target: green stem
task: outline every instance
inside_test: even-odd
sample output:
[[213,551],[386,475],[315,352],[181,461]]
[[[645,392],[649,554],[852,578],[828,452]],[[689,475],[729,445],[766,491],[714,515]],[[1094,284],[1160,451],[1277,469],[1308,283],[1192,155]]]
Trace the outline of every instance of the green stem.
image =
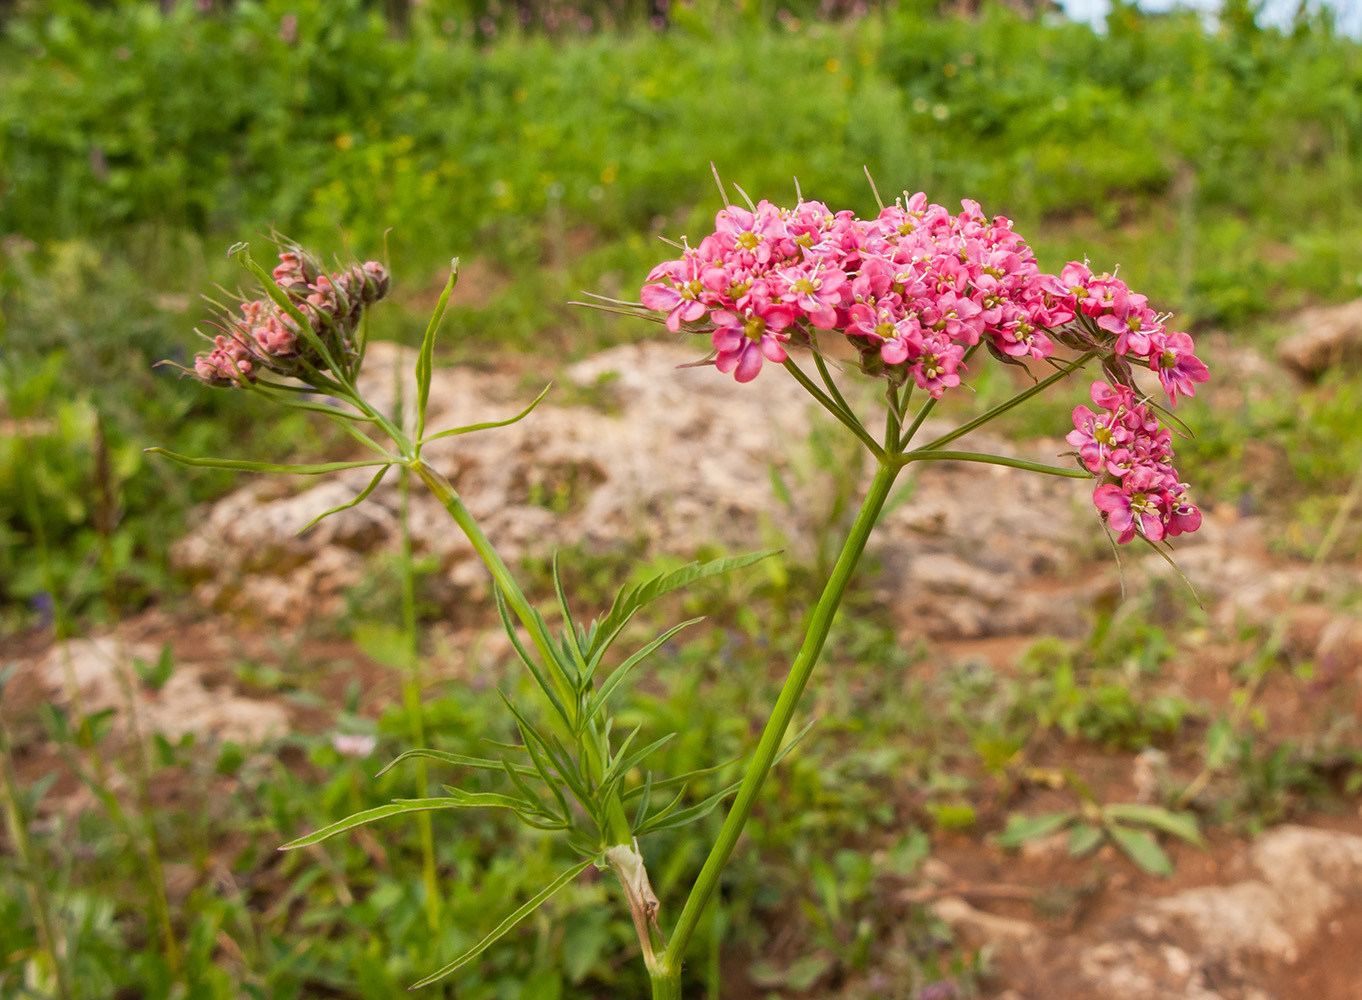
[[988,423],[1065,378],[1082,367],[1097,355],[1097,351],[1088,351],[1050,376],[1004,402],[917,450],[919,452],[937,449],[946,444],[959,438]]
[[[416,747],[426,747],[421,706],[421,696],[423,684],[419,636],[416,617],[415,573],[410,525],[410,470],[404,467],[399,478],[401,539],[401,595],[404,636],[408,646],[409,670],[403,681],[403,695],[410,733]],[[433,843],[433,828],[431,814],[423,811],[416,816],[422,851],[427,921],[433,934],[438,932],[440,920],[440,902]],[[416,758],[416,778],[420,797],[428,795],[428,773],[424,758]]]
[[679,967],[674,975],[668,968],[649,969],[652,988],[652,1000],[681,1000],[681,995]]
[[[565,705],[577,704],[577,696],[573,685],[563,673],[553,648],[553,640],[501,557],[484,534],[448,480],[423,460],[417,459],[410,466],[445,508],[465,535],[501,590],[507,604],[527,631]],[[631,828],[618,793],[613,793],[606,804],[604,836],[613,844],[632,844]],[[587,739],[582,742],[588,765],[598,780],[604,769],[601,749],[596,739]]]
[[689,941],[748,820],[757,797],[779,751],[787,729],[820,656],[842,598],[899,471],[899,463],[881,463],[814,612],[803,643],[762,734],[752,760],[716,842],[704,864],[679,917],[668,949],[658,962],[659,970],[668,980],[663,991],[659,992],[658,972],[653,974],[654,997],[678,997],[682,959]]
[[1093,474],[1083,469],[1059,467],[1003,456],[981,453],[929,450],[924,449],[905,453],[899,460],[904,464],[916,461],[958,461],[979,463],[1016,468],[1056,476],[1077,479],[1094,479]]
[[811,395],[840,422],[855,434],[866,446],[876,458],[882,460],[885,453],[881,446],[865,428],[853,413],[843,408],[819,388],[794,362],[792,358],[787,358],[783,365]]

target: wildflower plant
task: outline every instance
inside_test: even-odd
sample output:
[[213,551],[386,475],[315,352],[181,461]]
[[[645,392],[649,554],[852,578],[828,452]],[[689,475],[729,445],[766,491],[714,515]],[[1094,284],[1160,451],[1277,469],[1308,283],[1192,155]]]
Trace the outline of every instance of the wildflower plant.
[[[197,359],[192,372],[208,384],[240,387],[336,420],[372,454],[363,460],[293,467],[165,455],[190,465],[315,475],[362,466],[376,470],[368,486],[339,510],[362,502],[394,467],[419,479],[443,504],[492,575],[497,609],[516,655],[534,680],[541,703],[535,711],[502,696],[521,740],[480,759],[416,746],[387,766],[412,760],[497,774],[502,790],[474,793],[447,786],[444,796],[401,800],[353,815],[284,846],[305,847],[362,825],[406,813],[469,808],[505,808],[532,828],[560,833],[581,858],[507,916],[490,935],[415,985],[431,984],[472,960],[591,865],[613,870],[631,914],[656,999],[680,997],[683,958],[771,769],[797,743],[786,733],[823,649],[837,608],[898,475],[910,464],[926,461],[982,462],[1094,482],[1093,505],[1123,543],[1137,539],[1154,546],[1199,526],[1200,517],[1174,467],[1167,408],[1146,394],[1135,374],[1141,368],[1170,407],[1208,377],[1191,343],[1114,274],[1094,274],[1085,263],[1069,263],[1059,275],[1045,274],[1007,218],[988,218],[972,200],[953,214],[920,194],[900,200],[869,220],[801,198],[791,210],[767,203],[725,206],[713,232],[651,271],[638,302],[599,300],[598,305],[709,339],[708,364],[746,384],[769,363],[783,367],[874,457],[876,471],[808,623],[805,637],[741,779],[696,802],[686,794],[694,782],[726,765],[678,775],[654,775],[649,758],[672,737],[617,729],[610,705],[624,683],[690,621],[667,628],[637,649],[614,653],[638,611],[662,595],[705,577],[740,569],[772,554],[756,553],[688,565],[623,589],[603,617],[579,621],[554,565],[558,626],[533,605],[447,479],[421,457],[424,445],[437,438],[496,428],[529,417],[543,393],[512,418],[428,433],[426,422],[436,332],[457,277],[457,259],[416,358],[415,434],[365,400],[355,382],[364,353],[367,308],[387,291],[388,273],[374,262],[329,273],[300,249],[288,249],[271,275],[240,245],[233,250],[264,288],[264,295],[221,316],[209,351]],[[1095,362],[1106,376],[1092,385],[1092,404],[1074,409],[1071,465],[1052,465],[947,446]],[[645,861],[649,834],[697,822],[731,798],[727,816],[674,921],[651,887]],[[980,365],[980,347],[1001,363],[1053,369],[1010,399],[923,444],[915,440],[940,399]],[[835,372],[882,382],[883,432],[875,434],[839,385]],[[854,361],[839,363],[825,352],[833,337],[845,338]]]

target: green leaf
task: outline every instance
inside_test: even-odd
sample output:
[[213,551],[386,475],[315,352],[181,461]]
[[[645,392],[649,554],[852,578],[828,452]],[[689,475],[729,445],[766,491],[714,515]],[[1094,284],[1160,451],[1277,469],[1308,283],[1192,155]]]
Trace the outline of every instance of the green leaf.
[[[714,774],[742,761],[743,757],[735,757],[721,763],[704,768],[692,770],[679,775],[655,781],[652,780],[650,771],[647,780],[647,786],[655,790],[690,783],[693,779]],[[626,802],[645,792],[645,786],[637,786],[624,792],[621,797]]]
[[338,462],[308,465],[289,465],[209,458],[200,458],[178,454],[159,447],[143,449],[146,453],[159,455],[186,466],[269,473],[282,473],[308,475],[317,475],[356,468],[372,467],[391,464],[381,460]]
[[577,630],[561,580],[557,552],[555,552],[552,561],[552,576],[560,612],[562,619],[566,650],[573,659],[577,668],[576,673],[580,674],[587,667],[579,642]]
[[568,884],[593,863],[594,859],[589,859],[570,868],[506,918],[484,938],[453,961],[433,974],[412,985],[411,989],[419,988],[435,982],[454,972],[477,957]]
[[1109,819],[1148,826],[1180,838],[1198,847],[1206,847],[1206,842],[1199,829],[1196,818],[1191,813],[1177,813],[1158,806],[1130,803],[1118,803],[1104,807],[1103,812]]
[[614,690],[635,667],[681,630],[702,620],[701,616],[681,623],[662,633],[615,668],[595,694],[586,711],[586,719],[592,719],[599,713]]
[[[463,766],[481,770],[503,772],[503,762],[489,759],[479,758],[432,749],[420,748],[404,752],[380,770],[374,777],[380,776],[408,758],[426,758],[457,766]],[[536,769],[524,765],[512,765],[516,773],[524,777],[538,777]]]
[[1015,848],[1028,841],[1040,838],[1060,830],[1073,820],[1075,813],[1067,811],[1034,816],[1010,815],[1004,832],[997,837],[997,843],[1004,848]]
[[[527,808],[534,812],[541,811],[537,804],[499,793],[477,792],[468,792],[453,786],[443,785],[441,786],[460,807],[477,808],[505,808],[517,811]],[[396,800],[399,802],[420,800]]]
[[1145,831],[1139,830],[1113,823],[1107,829],[1112,838],[1134,863],[1147,872],[1163,877],[1168,877],[1174,872],[1171,861],[1152,835]]
[[509,613],[503,593],[499,585],[494,585],[494,591],[498,612],[503,623],[504,629],[511,641],[513,648],[559,716],[569,728],[573,728],[572,720],[565,706],[557,695],[551,682],[544,674],[520,641]]
[[283,845],[278,850],[292,850],[313,845],[338,834],[392,816],[413,812],[459,808],[463,805],[452,797],[401,800],[354,814],[313,833]]
[[[716,792],[696,805],[671,813],[675,803],[661,813],[645,822],[635,834],[640,836],[646,833],[679,827],[697,821],[712,812],[720,802],[736,793],[742,784],[740,780]],[[684,786],[681,795],[685,792]]]
[[134,659],[134,666],[143,685],[153,691],[159,691],[171,677],[175,666],[173,653],[171,645],[167,644],[163,647],[155,665],[150,664],[140,659]]
[[530,414],[545,397],[552,386],[551,381],[532,402],[524,409],[512,417],[503,420],[483,422],[442,431],[421,439],[419,443],[423,445],[432,441],[448,437],[507,426],[518,422]]
[[1069,845],[1070,854],[1075,857],[1082,857],[1092,852],[1103,840],[1103,830],[1099,827],[1087,824],[1077,824],[1070,830]]
[[720,558],[706,562],[696,561],[678,569],[660,574],[641,584],[622,589],[607,615],[598,624],[590,647],[586,653],[588,662],[594,662],[596,655],[608,645],[638,610],[667,593],[707,577],[725,573],[750,565],[776,554],[780,550],[769,550],[737,556]]
[[603,794],[617,782],[622,781],[633,768],[640,765],[647,757],[673,739],[677,734],[671,733],[649,744],[636,752],[628,758],[623,757],[625,747],[621,746],[618,756],[603,775],[600,783]]
[[417,429],[416,434],[418,440],[423,437],[431,382],[433,371],[433,353],[436,333],[446,310],[450,296],[458,280],[459,258],[453,258],[451,262],[451,273],[438,300],[424,336],[418,355],[415,370],[418,392]]
[[312,519],[299,530],[299,534],[309,529],[327,517],[345,510],[353,508],[370,496],[379,485],[390,468],[392,464],[383,464],[366,487],[350,500],[322,512]]

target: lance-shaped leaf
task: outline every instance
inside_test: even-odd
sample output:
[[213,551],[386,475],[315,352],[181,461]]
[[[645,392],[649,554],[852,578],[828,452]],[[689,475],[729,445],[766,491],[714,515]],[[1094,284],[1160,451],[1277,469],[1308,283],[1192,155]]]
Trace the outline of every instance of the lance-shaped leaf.
[[552,561],[552,576],[563,625],[564,638],[563,643],[565,653],[573,660],[575,668],[574,673],[580,676],[586,665],[579,639],[578,631],[569,606],[561,579],[557,552],[555,552]]
[[513,647],[520,659],[531,673],[539,687],[565,724],[571,728],[573,724],[572,718],[561,700],[557,695],[550,679],[546,677],[538,664],[520,642],[506,604],[504,596],[499,585],[494,585],[494,594],[498,610],[506,633],[510,639]]
[[567,870],[505,919],[485,937],[450,963],[431,975],[414,984],[410,989],[416,989],[433,983],[449,975],[476,958],[573,880],[592,863],[594,859],[588,859]]
[[776,554],[779,550],[768,550],[703,562],[693,562],[678,569],[660,574],[642,583],[622,590],[605,617],[592,626],[590,647],[586,652],[587,662],[593,666],[599,662],[599,654],[603,652],[638,610],[665,594],[702,579],[744,567]]
[[[664,809],[638,826],[635,832],[636,836],[689,824],[706,816],[721,802],[737,792],[742,783],[741,779],[721,789],[699,803],[678,812],[673,813],[685,791],[684,785],[677,798]],[[810,719],[781,749],[773,759],[772,767],[779,765],[783,760],[803,739],[817,721],[816,717]]]
[[1152,835],[1145,831],[1112,823],[1108,828],[1109,834],[1121,849],[1140,867],[1151,874],[1166,877],[1172,875],[1173,869],[1171,861]]
[[1028,841],[1042,837],[1060,830],[1075,818],[1075,814],[1070,811],[1031,816],[1013,815],[1009,817],[1006,828],[997,838],[997,843],[1004,848],[1016,848]]
[[1135,803],[1114,803],[1103,808],[1103,814],[1110,819],[1149,826],[1182,839],[1196,846],[1205,847],[1206,842],[1200,831],[1195,818],[1190,813],[1177,813],[1158,806]]
[[327,517],[345,510],[353,508],[370,496],[379,485],[392,465],[382,465],[366,487],[350,500],[322,512],[312,519],[299,530],[300,534],[312,527]]
[[186,466],[269,473],[282,473],[308,475],[317,475],[357,468],[373,467],[392,464],[384,460],[374,460],[339,462],[305,465],[289,465],[188,456],[172,452],[160,447],[145,448],[146,453],[159,455]]
[[279,850],[292,850],[313,845],[336,835],[392,816],[415,812],[466,807],[465,803],[448,797],[401,800],[357,813],[303,837],[281,846]]
[[417,439],[423,438],[431,382],[433,371],[433,353],[436,333],[446,310],[449,299],[458,280],[459,268],[459,258],[453,258],[451,262],[451,273],[443,289],[424,335],[416,363],[415,371],[418,393],[417,428]]
[[[434,760],[451,765],[467,767],[485,771],[500,772],[504,771],[504,761],[500,761],[463,755],[427,748],[419,748],[404,752],[380,770],[375,776],[381,776],[401,762],[413,758],[421,758]],[[538,777],[538,771],[525,765],[514,764],[510,766],[522,777]]]
[[677,734],[671,733],[647,745],[627,758],[623,756],[625,747],[621,747],[620,754],[603,775],[601,783],[602,795],[607,796],[612,793],[616,785],[624,779],[633,768],[637,767],[653,753],[674,738]]
[[550,382],[541,392],[527,407],[512,417],[503,420],[483,422],[450,429],[433,434],[420,440],[420,444],[424,444],[447,437],[454,436],[507,426],[511,425],[523,419],[533,411],[545,397],[552,386]]
[[736,793],[741,785],[741,781],[737,781],[713,794],[698,804],[679,811],[667,818],[660,815],[649,820],[635,833],[639,836],[645,834],[687,825],[700,819],[712,812],[722,801]]
[[635,667],[681,630],[704,619],[698,617],[681,623],[662,633],[623,662],[610,674],[592,699],[585,713],[585,718],[590,719],[596,717],[616,688]]

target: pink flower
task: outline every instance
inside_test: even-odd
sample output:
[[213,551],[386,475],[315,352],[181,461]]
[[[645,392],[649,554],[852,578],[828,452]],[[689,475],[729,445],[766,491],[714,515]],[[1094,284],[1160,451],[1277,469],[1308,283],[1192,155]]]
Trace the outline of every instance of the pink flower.
[[741,383],[751,382],[760,373],[763,357],[775,363],[783,363],[787,356],[782,343],[785,338],[781,332],[793,322],[793,315],[788,306],[768,305],[759,313],[752,313],[741,317],[729,311],[719,311],[713,314],[717,326],[712,335],[712,344],[718,352],[715,362],[716,369],[724,373],[734,372],[736,380]]
[[1185,333],[1176,332],[1154,337],[1151,367],[1156,372],[1171,402],[1175,406],[1179,394],[1191,397],[1195,395],[1195,383],[1207,382],[1210,376],[1207,366],[1193,354],[1194,346],[1192,338]]
[[682,323],[697,322],[705,316],[707,309],[702,297],[706,291],[699,259],[692,256],[678,263],[683,266],[669,268],[665,276],[674,284],[649,284],[642,287],[641,300],[649,310],[668,313],[666,327],[673,332],[678,332]]
[[776,274],[784,288],[779,296],[782,301],[792,304],[807,317],[814,327],[821,329],[832,329],[837,323],[837,308],[841,303],[841,292],[847,281],[845,273],[838,269],[829,269],[820,264],[804,264],[783,269]]
[[1119,533],[1118,542],[1122,544],[1129,542],[1137,533],[1154,542],[1162,540],[1165,534],[1163,510],[1161,506],[1162,496],[1157,478],[1137,469],[1128,476],[1122,485],[1106,484],[1098,486],[1092,496],[1096,507],[1107,514],[1107,523]]
[[958,386],[961,381],[958,370],[962,365],[964,349],[961,345],[951,343],[943,334],[937,334],[924,339],[921,355],[910,370],[919,387],[927,389],[932,397],[939,399],[946,388]]

